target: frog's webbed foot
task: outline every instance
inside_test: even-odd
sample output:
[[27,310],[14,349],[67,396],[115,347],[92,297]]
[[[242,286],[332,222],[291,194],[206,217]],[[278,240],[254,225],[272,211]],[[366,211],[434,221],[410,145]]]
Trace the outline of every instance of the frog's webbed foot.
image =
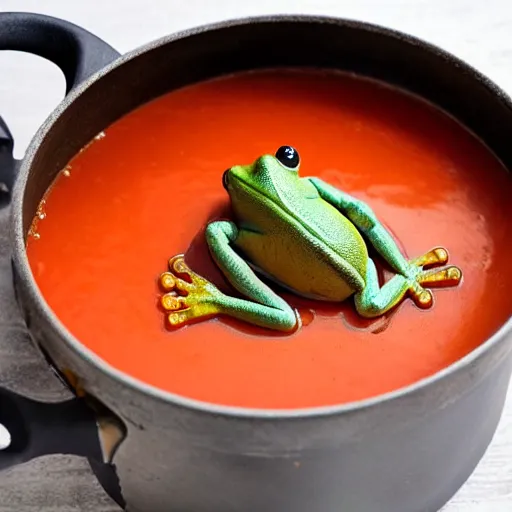
[[440,268],[448,263],[449,256],[447,250],[442,247],[436,247],[420,257],[415,259],[410,262],[414,270],[410,285],[410,295],[418,307],[425,309],[431,308],[433,301],[433,296],[431,291],[425,288],[446,287],[458,286],[462,278],[462,272],[457,266],[451,266]]
[[192,271],[185,262],[183,255],[177,255],[169,260],[169,271],[161,274],[159,282],[162,288],[167,292],[161,298],[161,304],[164,310],[168,313],[167,318],[169,325],[176,327],[183,325],[201,317],[217,315],[221,312],[220,301],[223,294],[209,281]]

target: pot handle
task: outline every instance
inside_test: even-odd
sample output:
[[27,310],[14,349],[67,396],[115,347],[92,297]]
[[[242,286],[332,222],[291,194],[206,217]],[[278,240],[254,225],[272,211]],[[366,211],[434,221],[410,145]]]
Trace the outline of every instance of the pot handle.
[[[8,50],[28,52],[44,58],[56,64],[62,71],[65,77],[67,94],[90,76],[120,56],[118,52],[102,40],[84,29],[67,21],[44,15],[20,12],[2,12],[0,16],[0,50]],[[12,155],[12,138],[6,125],[0,116],[0,181],[10,190],[14,182],[17,164]]]
[[14,142],[11,134],[4,120],[0,116],[0,183],[4,185],[9,190],[11,190],[16,174],[16,167],[17,163],[13,156],[13,152]]
[[82,28],[69,22],[48,16],[38,14],[18,12],[0,13],[0,50],[16,50],[35,54],[53,62],[61,69],[65,76],[66,82],[66,94],[91,75],[121,55],[101,39]]
[[99,462],[111,463],[116,450],[126,435],[124,424],[110,413],[103,415],[96,404],[94,411],[84,398],[74,398],[60,403],[45,403],[29,399],[4,388],[0,387],[0,471],[44,455],[55,454],[67,454],[84,456]]

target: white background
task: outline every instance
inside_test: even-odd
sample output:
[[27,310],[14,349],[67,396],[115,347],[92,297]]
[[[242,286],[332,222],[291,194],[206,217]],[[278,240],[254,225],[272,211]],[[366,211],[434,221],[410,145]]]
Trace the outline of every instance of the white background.
[[[512,95],[512,2],[508,0],[330,0],[181,0],[86,0],[0,0],[0,11],[33,11],[60,17],[80,25],[104,39],[120,52],[125,52],[168,33],[208,22],[255,14],[289,13],[325,14],[369,21],[410,33],[445,48],[479,69]],[[113,512],[118,511],[95,482],[84,462],[78,458],[57,456],[35,461],[0,475],[0,512]],[[56,66],[30,55],[2,51],[0,55],[0,113],[8,123],[16,139],[15,155],[21,157],[34,132],[64,95],[64,80]],[[510,512],[512,508],[512,393],[495,438],[485,457],[469,481],[443,512]],[[13,359],[7,364],[4,358],[4,366],[0,365],[0,380],[7,371],[12,383],[22,390],[43,399],[55,399],[59,394],[59,387],[48,378],[41,378],[46,385],[27,382],[12,368],[18,363]],[[31,365],[40,364],[35,356],[27,354]]]

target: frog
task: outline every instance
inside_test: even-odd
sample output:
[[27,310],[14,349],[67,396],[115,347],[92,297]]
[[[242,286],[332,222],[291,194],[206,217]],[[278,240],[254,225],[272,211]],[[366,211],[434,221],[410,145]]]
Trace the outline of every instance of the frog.
[[[302,329],[301,315],[273,287],[310,300],[340,303],[352,297],[358,315],[369,320],[384,315],[410,297],[419,309],[431,309],[435,300],[430,288],[459,286],[462,278],[461,268],[448,264],[449,254],[445,247],[437,246],[411,261],[404,255],[392,234],[378,218],[368,203],[339,189],[318,177],[299,175],[301,159],[295,146],[279,146],[274,154],[262,154],[252,164],[231,166],[222,174],[222,184],[230,198],[233,220],[216,220],[207,224],[204,234],[209,251],[214,263],[241,297],[224,293],[209,280],[193,271],[187,264],[183,254],[177,254],[168,260],[169,270],[162,273],[159,280],[164,292],[160,299],[170,327],[178,327],[206,318],[225,315],[262,328],[289,333]],[[392,271],[394,275],[382,285],[379,280],[376,262],[370,255],[371,246]]]

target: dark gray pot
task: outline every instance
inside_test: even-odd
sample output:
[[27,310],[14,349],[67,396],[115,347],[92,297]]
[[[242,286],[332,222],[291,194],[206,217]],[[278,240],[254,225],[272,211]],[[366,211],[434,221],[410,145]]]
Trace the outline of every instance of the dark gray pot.
[[[78,27],[50,18],[19,14],[0,14],[0,49],[19,49],[40,54],[56,62],[66,74],[69,94],[35,136],[20,167],[12,202],[12,237],[15,285],[19,303],[34,339],[56,368],[73,370],[90,396],[97,398],[86,407],[81,399],[51,406],[32,402],[4,390],[0,395],[0,421],[10,430],[14,443],[0,454],[0,468],[47,453],[76,453],[88,456],[102,484],[120,504],[127,503],[131,512],[434,512],[447,502],[469,476],[491,441],[501,414],[511,372],[512,319],[470,355],[432,377],[387,395],[338,407],[288,411],[245,410],[197,402],[155,389],[110,367],[72,337],[47,306],[36,287],[28,265],[25,249],[26,232],[44,191],[67,161],[98,132],[133,108],[176,87],[229,72],[272,66],[310,66],[348,70],[408,89],[446,110],[482,138],[510,170],[512,166],[512,105],[505,93],[469,66],[437,48],[402,34],[367,24],[337,19],[289,16],[237,20],[200,28],[164,38],[119,58],[114,50]],[[0,162],[7,181],[16,166],[11,158],[9,130],[0,128]],[[104,418],[115,422],[110,446]]]

